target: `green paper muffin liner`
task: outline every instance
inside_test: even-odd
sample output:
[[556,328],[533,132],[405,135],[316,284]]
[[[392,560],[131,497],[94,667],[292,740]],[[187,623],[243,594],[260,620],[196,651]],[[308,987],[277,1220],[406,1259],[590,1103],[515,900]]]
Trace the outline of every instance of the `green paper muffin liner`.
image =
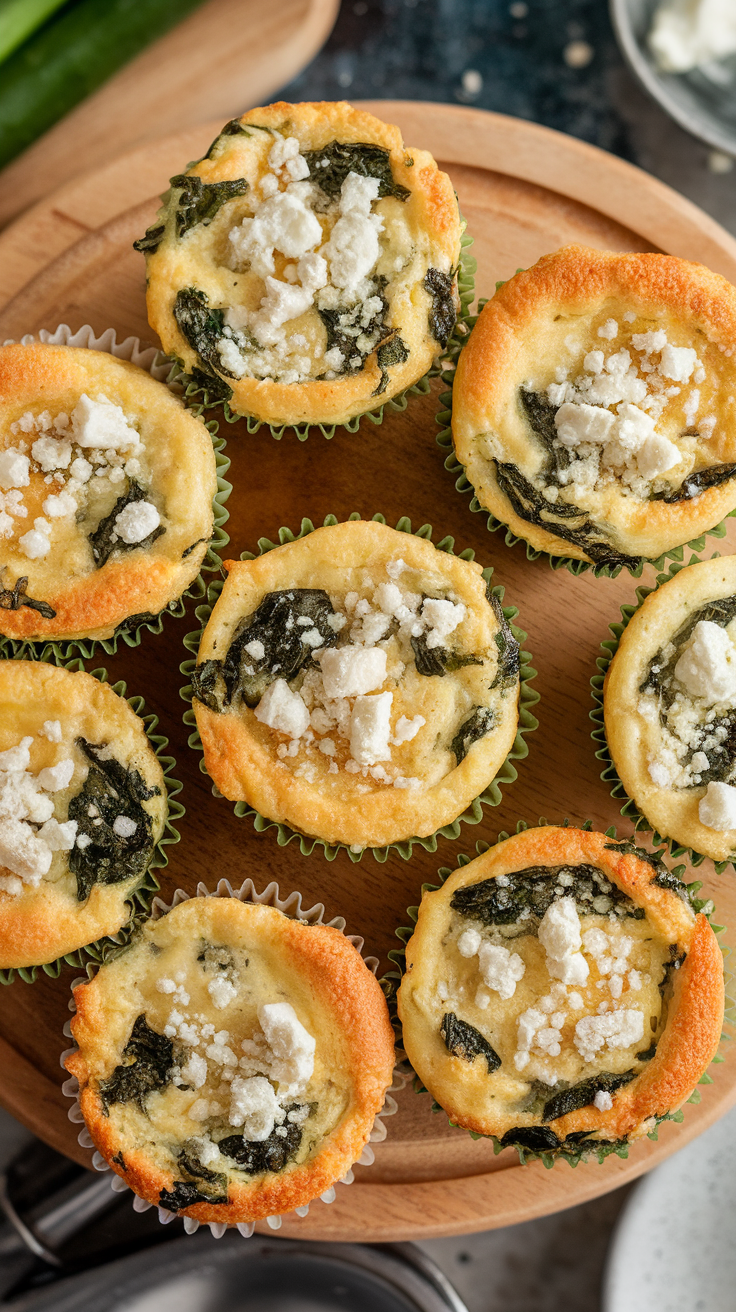
[[[595,1157],[600,1165],[611,1153],[627,1159],[630,1144],[613,1142],[609,1144],[602,1143],[599,1151],[584,1153],[576,1152],[563,1148],[547,1151],[535,1151],[517,1144],[502,1144],[496,1136],[467,1131],[472,1139],[492,1139],[495,1156],[509,1146],[515,1148],[522,1166],[529,1161],[540,1160],[547,1169],[552,1168],[557,1160],[566,1160],[572,1168]],[[408,924],[394,931],[404,946],[389,951],[388,956],[397,969],[386,974],[381,981],[387,1000],[397,1039],[397,1048],[403,1052],[401,1023],[398,1016],[396,997],[405,970],[406,945],[414,934],[420,906],[409,906],[407,910]],[[450,876],[479,856],[511,837],[507,831],[501,831],[494,845],[483,840],[477,841],[475,856],[459,854],[455,868],[443,867],[438,870],[439,883],[422,883],[421,894],[438,891]],[[724,933],[725,926],[713,923],[711,919],[715,909],[712,901],[697,897],[703,882],[697,881],[681,886],[695,914],[703,911],[716,934]],[[721,945],[724,962],[726,997],[724,1020],[731,1026],[736,1025],[736,1005],[729,991],[735,977],[729,967],[730,947]],[[650,1139],[657,1140],[659,1125],[666,1121],[682,1122],[684,1115],[682,1108],[657,1117],[655,1127],[646,1135]],[[432,1112],[445,1114],[452,1128],[458,1128],[441,1105],[433,1097]],[[430,1092],[416,1074],[412,1085],[416,1093]],[[701,1102],[701,1093],[696,1088],[686,1102],[694,1104]],[[519,820],[515,832],[520,833],[531,827],[527,821]],[[712,1076],[705,1072],[699,1080],[700,1086],[713,1083]],[[680,879],[686,869],[686,865],[679,865],[670,872]],[[604,831],[606,836],[615,840],[618,834],[614,825]],[[648,858],[652,856],[661,863],[662,849],[652,854],[641,848]],[[725,1060],[719,1050],[710,1064],[719,1064]],[[585,821],[579,828],[592,831],[592,821]],[[540,828],[552,823],[541,817],[537,823]],[[404,1069],[413,1074],[410,1062],[406,1059]],[[730,1041],[731,1035],[724,1031],[721,1041]],[[570,820],[564,819],[561,827],[570,827]]]
[[[322,847],[327,860],[333,860],[340,850],[346,851],[353,862],[359,861],[365,851],[371,851],[377,861],[385,862],[390,852],[397,852],[405,861],[411,857],[414,846],[418,845],[430,852],[436,851],[439,836],[455,840],[461,833],[461,823],[476,824],[483,819],[483,806],[498,806],[502,798],[501,786],[513,783],[518,775],[514,762],[529,755],[525,736],[538,728],[538,722],[531,709],[540,699],[539,693],[529,685],[536,676],[530,652],[520,650],[520,685],[518,726],[514,744],[493,780],[464,813],[451,823],[441,827],[428,837],[415,837],[381,847],[367,848],[328,843],[319,837],[302,834],[285,824],[268,818],[244,801],[234,802],[235,816],[250,818],[257,833],[276,828],[278,846],[297,840],[303,856],[310,856],[316,846]],[[179,668],[188,679],[195,665],[202,634],[224,585],[223,581],[215,581],[209,588],[206,603],[195,610],[201,627],[185,636],[184,644],[196,659],[184,661]],[[285,527],[279,528],[279,542],[259,538],[259,555],[264,554],[280,545],[300,540],[315,530],[313,522],[305,517],[297,534]],[[184,723],[193,730],[189,738],[189,746],[203,753],[193,708],[184,713]],[[512,623],[519,611],[514,607],[503,607],[504,616],[511,623],[512,633],[520,645],[526,641],[527,634]],[[454,538],[447,536],[435,545],[440,550],[454,555]],[[425,524],[412,535],[432,541],[432,525]],[[412,534],[411,520],[403,516],[396,526],[398,531]],[[192,688],[189,682],[179,693],[192,706]],[[474,550],[467,549],[459,553],[459,560],[474,560]],[[504,588],[496,585],[492,590],[499,602],[503,602]],[[333,526],[339,522],[335,516],[329,514],[324,521],[324,527]],[[483,571],[483,578],[489,583],[494,570],[490,567]],[[241,553],[241,560],[255,560],[254,552]],[[385,516],[376,513],[371,519],[385,525]],[[364,517],[354,511],[347,521],[358,521]],[[222,796],[214,783],[211,790],[215,796]],[[206,766],[202,758],[199,769],[206,775]]]
[[[340,915],[327,920],[324,903],[304,906],[301,893],[294,891],[283,897],[278,883],[272,879],[260,893],[251,879],[247,878],[239,888],[234,888],[228,879],[220,879],[213,890],[200,881],[193,895],[178,887],[166,901],[159,897],[153,899],[150,917],[156,921],[182,903],[193,898],[234,898],[242,902],[275,907],[285,915],[311,925],[325,925],[341,932],[356,950],[371,973],[376,977],[379,964],[379,958],[364,953],[365,941],[362,936],[348,933],[345,919]],[[337,1184],[350,1185],[354,1180],[353,1166],[371,1166],[376,1158],[371,1144],[385,1141],[388,1135],[386,1120],[397,1113],[398,1105],[393,1095],[406,1087],[407,1076],[395,1067],[391,1084],[386,1091],[383,1106],[375,1117],[369,1137],[360,1155],[344,1175],[320,1195],[293,1211],[264,1218],[270,1229],[280,1230],[284,1216],[306,1217],[313,1203],[321,1202],[329,1204],[335,1201]],[[94,1150],[91,1162],[94,1171],[111,1173],[111,1187],[115,1193],[132,1193],[132,1206],[137,1213],[153,1210],[154,1205],[137,1195],[122,1178],[112,1173],[108,1162],[95,1146],[85,1124],[80,1105],[80,1092],[77,1077],[71,1076],[62,1083],[62,1093],[73,1102],[66,1115],[73,1124],[81,1126],[77,1141],[82,1148]],[[186,1234],[195,1233],[200,1227],[209,1229],[215,1239],[236,1231],[244,1238],[252,1237],[256,1228],[253,1221],[231,1224],[214,1222],[204,1223],[157,1206],[158,1220],[164,1225],[181,1218]],[[86,975],[71,982],[70,1011],[76,1013],[75,988],[93,978],[99,963],[87,962]],[[60,1064],[66,1075],[66,1058],[77,1049],[70,1021],[66,1021],[62,1033],[74,1045],[61,1053]]]
[[197,378],[187,372],[182,362],[176,357],[169,357],[171,369],[167,382],[180,385],[187,405],[200,417],[205,410],[219,408],[228,424],[245,421],[248,434],[255,434],[262,427],[268,428],[273,438],[280,440],[287,433],[293,430],[300,441],[305,441],[312,430],[318,429],[327,440],[331,439],[340,428],[354,434],[358,430],[362,419],[366,419],[374,425],[382,424],[386,413],[404,412],[412,396],[426,396],[430,390],[430,380],[441,375],[443,362],[449,355],[454,337],[469,318],[471,305],[475,295],[474,278],[478,262],[468,251],[474,239],[465,232],[465,221],[462,220],[461,250],[457,274],[457,283],[460,306],[456,325],[445,352],[417,382],[375,408],[352,418],[344,423],[332,423],[270,424],[253,416],[244,415],[232,410],[228,401],[218,394],[218,388],[212,389],[201,375]]
[[[442,379],[447,389],[439,397],[440,409],[435,416],[440,429],[436,439],[438,445],[446,454],[445,467],[455,478],[455,489],[463,495],[470,495],[470,511],[486,515],[488,531],[492,532],[505,531],[504,541],[509,548],[521,543],[525,546],[527,559],[533,562],[545,555],[552,570],[565,569],[576,576],[592,570],[595,577],[616,577],[625,567],[634,578],[640,578],[645,565],[649,564],[658,569],[663,569],[668,561],[682,562],[685,547],[697,552],[704,550],[706,537],[721,539],[726,535],[726,519],[736,515],[736,508],[720,523],[693,540],[671,549],[655,559],[642,558],[636,568],[620,565],[601,564],[548,553],[534,547],[481,504],[454,447],[451,424],[454,377],[460,352],[467,342],[478,319],[489,298],[479,299],[477,315],[465,316],[450,344]],[[497,291],[504,283],[500,282],[495,285]]]
[[[126,898],[131,913],[129,921],[114,935],[106,936],[49,962],[30,967],[18,967],[0,971],[0,984],[11,984],[16,977],[33,984],[40,972],[52,978],[58,978],[64,966],[85,967],[89,962],[98,964],[107,960],[127,945],[138,925],[150,915],[152,903],[160,885],[155,872],[168,864],[167,846],[180,842],[180,833],[176,826],[185,813],[185,807],[176,798],[184,786],[173,775],[176,765],[175,759],[166,753],[169,739],[155,732],[159,719],[154,713],[146,713],[144,698],[136,695],[126,696],[127,686],[123,680],[109,685],[115,693],[124,698],[143,724],[147,738],[163,770],[168,804],[168,811],[162,835],[155,845],[149,865],[141,882]],[[84,672],[83,661],[77,657],[71,659],[60,656],[53,644],[48,644],[36,659],[75,672]],[[102,683],[109,683],[108,673],[103,667],[88,672]]]
[[[156,615],[144,618],[134,616],[122,622],[111,637],[106,639],[16,639],[0,636],[0,657],[5,656],[38,659],[42,649],[50,645],[61,660],[76,653],[87,660],[99,650],[108,655],[116,654],[121,639],[127,647],[139,647],[145,629],[157,635],[162,631],[164,618],[168,613],[179,619],[186,614],[185,599],[190,598],[199,601],[206,596],[207,583],[203,575],[219,570],[221,562],[219,554],[227,545],[230,537],[223,528],[230,515],[225,506],[233,486],[225,479],[231,462],[225,454],[226,440],[219,435],[219,426],[215,418],[204,421],[212,440],[216,462],[217,490],[213,499],[213,534],[198,575],[181,596]],[[63,345],[101,351],[143,367],[157,381],[166,382],[175,394],[182,395],[182,388],[171,376],[171,362],[156,347],[143,348],[138,338],[129,337],[118,344],[114,328],[97,337],[87,324],[74,333],[63,323],[52,333],[42,329],[37,338],[44,344]],[[30,334],[21,338],[21,345],[31,344],[36,339]]]
[[[600,778],[609,785],[611,795],[618,803],[625,799],[619,813],[634,824],[635,831],[651,832],[656,846],[665,846],[673,859],[684,858],[697,868],[708,857],[704,854],[678,843],[675,839],[658,832],[629,796],[613,762],[605,732],[603,687],[610,665],[618,649],[623,632],[649,595],[671,580],[684,568],[701,562],[697,556],[692,556],[688,562],[673,562],[665,572],[659,574],[653,586],[640,586],[636,589],[637,603],[621,604],[621,622],[610,623],[609,630],[612,636],[601,643],[602,655],[595,660],[599,673],[592,676],[591,687],[595,708],[589,715],[596,726],[591,735],[599,746],[595,754],[597,759],[604,763]],[[728,860],[713,863],[717,873],[721,874],[730,866],[736,871],[736,856]]]

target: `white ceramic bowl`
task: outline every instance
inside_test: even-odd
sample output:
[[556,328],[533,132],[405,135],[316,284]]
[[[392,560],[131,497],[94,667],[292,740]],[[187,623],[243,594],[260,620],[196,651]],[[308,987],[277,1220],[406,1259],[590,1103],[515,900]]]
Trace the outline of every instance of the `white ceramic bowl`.
[[662,73],[657,68],[646,39],[658,0],[610,0],[610,9],[613,26],[621,50],[632,72],[643,87],[678,124],[716,149],[736,156],[736,56],[721,62],[720,66],[728,81],[716,82],[702,70],[695,69],[685,74]]

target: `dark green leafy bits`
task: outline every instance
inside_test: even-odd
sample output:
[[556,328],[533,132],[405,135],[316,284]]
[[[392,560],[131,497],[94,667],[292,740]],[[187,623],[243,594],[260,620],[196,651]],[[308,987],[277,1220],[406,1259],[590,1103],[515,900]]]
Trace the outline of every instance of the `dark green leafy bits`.
[[556,1119],[594,1103],[596,1095],[600,1092],[611,1094],[634,1079],[638,1072],[633,1069],[619,1074],[603,1072],[577,1084],[557,1092],[545,1103],[542,1115],[543,1121],[547,1122]]
[[431,266],[427,271],[422,285],[432,298],[432,304],[428,316],[429,328],[433,337],[444,350],[447,346],[455,326],[457,314],[455,301],[454,278]]
[[104,1112],[108,1115],[110,1106],[119,1103],[134,1102],[141,1112],[145,1113],[147,1096],[151,1093],[162,1090],[170,1083],[174,1059],[174,1046],[172,1040],[152,1029],[147,1023],[146,1016],[142,1013],[137,1017],[122,1055],[129,1060],[118,1065],[108,1079],[100,1083],[99,1092]]
[[[289,1121],[289,1113],[303,1113],[304,1107],[296,1102],[285,1107],[286,1118],[282,1126],[274,1128],[271,1134],[262,1142],[249,1142],[240,1135],[229,1136],[219,1141],[218,1146],[221,1153],[231,1158],[237,1165],[238,1169],[249,1175],[257,1175],[265,1172],[278,1173],[294,1158],[300,1147],[303,1134],[303,1122],[300,1116],[298,1121]],[[286,1132],[278,1135],[278,1128]]]
[[11,589],[0,588],[0,609],[17,610],[22,606],[34,609],[46,619],[53,619],[57,612],[46,602],[29,597],[26,592],[29,580],[28,576],[23,576],[18,578]]
[[377,364],[382,373],[378,384],[371,395],[379,395],[385,390],[389,382],[389,368],[394,365],[404,363],[409,359],[410,349],[399,335],[396,334],[379,346],[377,352]]
[[147,500],[149,495],[135,480],[131,480],[125,493],[117,499],[111,512],[100,521],[97,527],[88,537],[96,567],[100,568],[105,565],[113,553],[148,548],[166,531],[165,526],[161,524],[140,542],[127,543],[117,535],[115,526],[118,515],[129,505],[138,501]]
[[339,195],[344,181],[351,172],[362,176],[373,177],[380,181],[378,197],[392,196],[401,201],[407,201],[411,193],[408,189],[395,182],[392,174],[389,151],[377,145],[366,143],[344,143],[334,140],[322,149],[302,152],[310,171],[310,179],[318,184],[327,196],[334,197]]
[[[77,822],[77,843],[69,855],[69,868],[76,877],[78,901],[85,901],[95,883],[114,884],[143,877],[151,859],[155,845],[151,818],[141,803],[161,793],[157,786],[148,788],[137,769],[128,770],[111,755],[107,744],[93,744],[79,737],[77,743],[89,761],[88,774],[82,789],[69,803],[68,818]],[[135,831],[125,838],[114,831],[113,824],[120,817],[124,817],[135,823]],[[79,847],[79,838],[83,833],[92,841],[85,847]]]
[[599,898],[600,914],[606,913],[612,908],[621,909],[626,916],[636,919],[644,918],[644,909],[636,905],[596,867],[583,863],[575,865],[533,866],[507,874],[503,885],[494,877],[456,890],[451,899],[451,908],[463,915],[478,920],[487,925],[511,925],[520,922],[520,933],[534,933],[550,905],[561,897],[574,897],[578,915],[595,914],[598,910],[595,904]]
[[175,225],[176,235],[179,239],[200,224],[209,225],[222,207],[227,201],[246,193],[249,188],[247,182],[244,178],[205,183],[197,174],[182,174],[171,178],[171,187],[179,191],[175,214]]
[[479,706],[475,708],[471,714],[461,725],[451,744],[450,749],[456,757],[457,766],[461,764],[473,744],[487,735],[492,729],[496,722],[496,712],[491,708]]
[[501,1059],[487,1039],[473,1026],[457,1017],[455,1013],[449,1012],[444,1014],[440,1029],[441,1036],[450,1054],[472,1063],[478,1055],[485,1060],[489,1076],[502,1065]]

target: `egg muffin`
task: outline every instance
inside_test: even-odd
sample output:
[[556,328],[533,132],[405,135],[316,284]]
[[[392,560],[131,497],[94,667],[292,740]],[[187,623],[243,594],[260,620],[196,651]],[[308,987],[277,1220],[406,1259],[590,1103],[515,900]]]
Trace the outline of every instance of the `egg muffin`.
[[397,998],[405,1049],[420,1079],[456,1125],[522,1150],[578,1157],[619,1149],[647,1133],[688,1098],[714,1056],[719,1043],[724,1007],[723,961],[717,940],[704,914],[694,914],[684,886],[663,864],[632,844],[574,828],[545,827],[523,831],[456,871],[439,890],[424,894]]
[[74,672],[39,661],[0,661],[0,969],[27,967],[49,962],[118,931],[131,919],[131,897],[144,878],[168,817],[167,793],[162,768],[147,738],[143,723],[123,697],[85,671]]
[[0,636],[18,640],[109,638],[121,627],[132,627],[154,617],[184,592],[197,576],[213,532],[213,498],[217,489],[215,456],[210,433],[168,388],[137,366],[100,351],[35,343],[0,346]]
[[156,921],[148,921],[128,948],[73,992],[77,1011],[70,1027],[79,1048],[66,1058],[66,1067],[81,1085],[80,1106],[93,1142],[114,1170],[142,1199],[202,1222],[243,1223],[303,1207],[341,1179],[360,1156],[391,1082],[394,1057],[393,1034],[382,990],[351,943],[337,929],[295,921],[271,906],[244,903],[235,898],[201,897],[184,902]]
[[625,789],[652,828],[662,835],[717,861],[731,861],[736,855],[736,557],[728,556],[686,566],[645,599],[624,631],[604,683],[605,730],[611,756]]
[[452,184],[428,152],[404,146],[399,129],[345,103],[280,104],[254,109],[226,125],[204,158],[173,178],[155,225],[135,245],[146,254],[148,316],[164,347],[212,397],[227,401],[234,411],[274,425],[342,424],[379,406],[422,378],[449,341],[459,306],[457,282],[462,227]]
[[481,566],[436,549],[428,540],[373,522],[353,521],[322,528],[249,562],[226,562],[227,580],[201,638],[197,663],[191,674],[194,711],[209,774],[226,799],[246,802],[265,816],[325,842],[361,849],[427,836],[456,819],[493,780],[514,743],[518,722],[520,652],[499,600],[484,579]]
[[459,361],[453,392],[452,432],[455,449],[480,504],[536,550],[602,567],[638,569],[644,559],[655,559],[717,525],[736,505],[736,291],[725,279],[702,266],[666,255],[610,253],[570,245],[516,275],[486,304]]

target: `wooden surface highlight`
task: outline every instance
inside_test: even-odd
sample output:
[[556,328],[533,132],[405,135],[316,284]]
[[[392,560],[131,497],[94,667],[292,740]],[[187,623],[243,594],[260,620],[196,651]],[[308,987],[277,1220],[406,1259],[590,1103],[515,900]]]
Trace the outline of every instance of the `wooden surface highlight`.
[[[451,532],[458,550],[471,545],[484,566],[492,563],[526,630],[538,675],[540,729],[529,738],[530,753],[499,806],[455,843],[441,839],[436,856],[418,850],[408,863],[394,855],[382,866],[369,855],[354,866],[343,852],[327,863],[319,850],[303,859],[294,843],[279,849],[273,831],[259,835],[222,800],[214,798],[187,741],[179,695],[183,635],[196,625],[192,607],[185,621],[167,620],[162,634],[103,662],[159,715],[184,783],[182,837],[163,876],[164,893],[225,877],[238,884],[249,875],[260,888],[271,879],[345,917],[349,932],[360,932],[385,969],[395,930],[437,869],[522,819],[617,824],[622,835],[632,832],[600,779],[592,738],[590,683],[599,646],[623,601],[634,601],[636,584],[626,573],[614,581],[551,571],[545,559],[528,562],[523,547],[508,549],[456,491],[435,442],[438,383],[429,397],[415,400],[405,413],[326,442],[317,432],[302,444],[291,434],[276,443],[266,431],[249,437],[242,424],[224,427],[233,464],[229,555],[256,549],[259,536],[274,538],[283,523],[297,530],[304,514],[319,524],[326,514],[384,513],[391,524],[407,513],[415,526],[432,522],[437,539]],[[496,282],[569,240],[618,249],[660,249],[697,256],[698,212],[669,190],[619,161],[543,129],[473,110],[407,104],[390,107],[408,142],[432,149],[450,172],[476,244],[480,294],[490,295]],[[356,1169],[356,1184],[338,1188],[334,1205],[313,1204],[307,1219],[287,1218],[279,1234],[307,1238],[380,1241],[458,1233],[510,1224],[585,1201],[635,1178],[700,1132],[736,1102],[736,1047],[728,1043],[698,1106],[686,1106],[683,1125],[664,1124],[657,1140],[635,1145],[628,1159],[546,1169],[538,1162],[522,1168],[511,1150],[495,1156],[491,1144],[450,1128],[444,1115],[432,1114],[429,1096],[405,1088],[372,1167]],[[58,192],[0,238],[0,261],[10,302],[0,314],[0,339],[64,323],[150,338],[145,316],[143,259],[130,246],[156,212],[155,196],[169,176],[211,140],[217,125],[209,124],[137,151]],[[73,970],[58,979],[0,989],[0,1102],[54,1146],[88,1165],[91,1154],[76,1144],[78,1128],[67,1121],[58,1062]],[[726,943],[736,945],[736,875],[717,876],[708,862],[698,872],[728,929]],[[702,215],[704,258],[736,277],[736,243]],[[7,253],[23,260],[26,286],[7,280]],[[580,175],[606,177],[609,185],[582,199]],[[709,541],[706,553],[735,549],[736,522],[725,543]],[[559,169],[547,158],[552,146],[563,151]]]

